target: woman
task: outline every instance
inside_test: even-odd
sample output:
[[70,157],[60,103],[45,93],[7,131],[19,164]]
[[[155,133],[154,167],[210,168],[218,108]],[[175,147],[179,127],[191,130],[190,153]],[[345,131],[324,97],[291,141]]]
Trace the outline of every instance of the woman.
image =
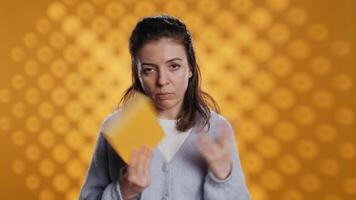
[[[145,146],[133,152],[128,165],[125,164],[103,137],[103,134],[120,115],[120,108],[105,119],[102,125],[93,157],[86,179],[80,194],[80,199],[142,199],[155,200],[159,199],[188,200],[192,199],[219,200],[245,200],[250,198],[244,179],[237,151],[232,127],[227,120],[217,113],[217,105],[211,97],[200,89],[200,72],[196,60],[191,35],[182,21],[172,16],[160,15],[162,16],[147,17],[138,22],[131,35],[129,47],[132,60],[132,85],[125,93],[121,102],[125,104],[135,92],[140,92],[151,98],[157,110],[157,117],[166,135],[163,141],[153,151]],[[209,110],[213,108],[216,112]]]

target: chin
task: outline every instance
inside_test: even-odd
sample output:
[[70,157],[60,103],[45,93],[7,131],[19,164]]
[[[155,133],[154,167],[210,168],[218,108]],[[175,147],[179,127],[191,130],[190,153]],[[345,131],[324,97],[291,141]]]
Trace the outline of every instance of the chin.
[[170,100],[166,100],[164,101],[157,104],[156,103],[156,107],[160,110],[166,110],[170,109],[176,105],[177,105],[178,102],[176,101]]

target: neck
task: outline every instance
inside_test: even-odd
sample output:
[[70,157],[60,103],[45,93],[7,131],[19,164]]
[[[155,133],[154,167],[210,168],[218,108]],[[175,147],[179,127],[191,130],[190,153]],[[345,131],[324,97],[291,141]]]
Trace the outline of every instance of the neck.
[[161,119],[166,119],[175,120],[177,118],[178,114],[179,113],[168,112],[170,111],[164,110],[162,111],[158,111],[157,117]]
[[167,109],[157,109],[157,117],[161,119],[163,119],[176,120],[178,116],[180,110],[180,106],[174,106],[174,107]]

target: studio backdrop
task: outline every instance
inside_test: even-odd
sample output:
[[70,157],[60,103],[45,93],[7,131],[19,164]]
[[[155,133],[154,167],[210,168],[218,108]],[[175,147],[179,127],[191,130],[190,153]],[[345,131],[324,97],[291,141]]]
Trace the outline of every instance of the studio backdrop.
[[128,50],[128,37],[136,22],[144,16],[164,13],[177,16],[184,21],[192,32],[197,55],[203,78],[202,87],[214,97],[220,105],[222,113],[234,126],[242,165],[253,200],[356,200],[356,148],[355,105],[356,101],[355,78],[356,1],[350,0],[200,0],[51,0],[11,1],[1,0],[0,5],[0,148],[1,155],[0,199],[77,200],[80,187],[83,182],[102,120],[115,109],[123,91],[130,85],[130,60]]

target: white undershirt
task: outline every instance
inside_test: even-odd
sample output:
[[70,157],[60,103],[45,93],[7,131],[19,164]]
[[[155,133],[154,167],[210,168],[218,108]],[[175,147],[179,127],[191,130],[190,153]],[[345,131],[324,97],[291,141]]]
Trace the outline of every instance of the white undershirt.
[[184,132],[181,132],[176,129],[176,120],[174,120],[162,119],[158,118],[159,123],[165,134],[165,136],[159,144],[158,147],[159,149],[162,153],[167,161],[168,162],[170,161],[177,152],[184,142],[185,140],[188,136],[191,131],[191,129],[188,130]]

